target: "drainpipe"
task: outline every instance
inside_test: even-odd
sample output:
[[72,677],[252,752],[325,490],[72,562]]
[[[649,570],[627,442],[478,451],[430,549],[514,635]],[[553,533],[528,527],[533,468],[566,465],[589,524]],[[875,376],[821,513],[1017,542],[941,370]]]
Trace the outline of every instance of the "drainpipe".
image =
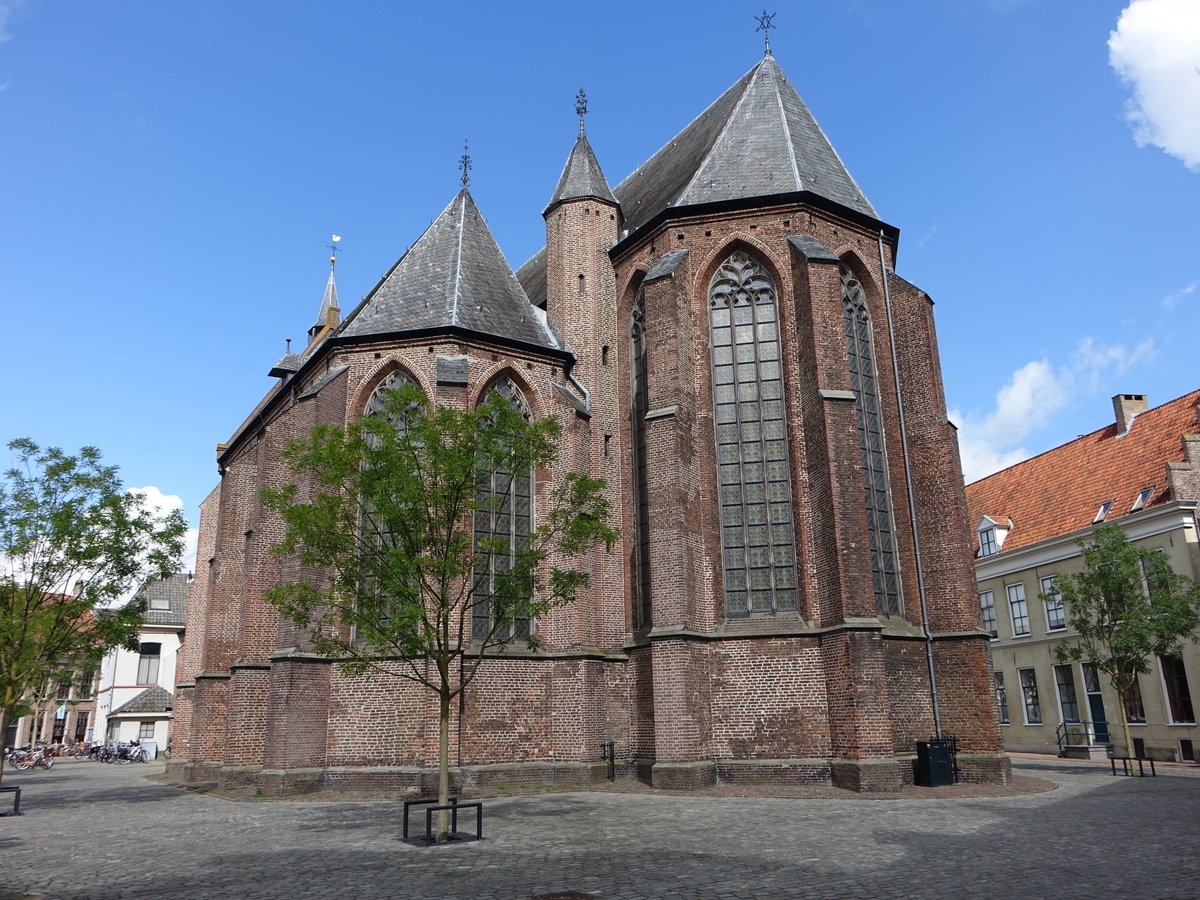
[[937,684],[934,664],[933,637],[929,623],[927,599],[920,540],[917,522],[905,419],[905,411],[898,362],[890,296],[888,268],[885,259],[882,229],[878,236],[878,246],[893,373],[899,417],[900,436],[911,531],[912,532],[922,621],[925,634],[926,656],[935,729],[935,736],[939,741],[943,737]]
[[590,393],[582,383],[572,374],[567,374],[568,380],[583,394],[585,408],[585,412],[590,413]]

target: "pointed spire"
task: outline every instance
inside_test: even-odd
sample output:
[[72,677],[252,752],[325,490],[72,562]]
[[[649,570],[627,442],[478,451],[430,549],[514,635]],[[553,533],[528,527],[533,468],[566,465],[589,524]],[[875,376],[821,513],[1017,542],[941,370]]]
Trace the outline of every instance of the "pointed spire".
[[878,216],[809,110],[772,55],[767,55],[667,144],[615,188],[628,228],[636,228],[664,208],[801,191],[809,191],[874,218]]
[[580,128],[579,135],[561,174],[546,211],[560,202],[574,199],[593,198],[617,205],[618,201],[612,192],[586,137],[585,130],[585,117],[588,111],[586,91],[581,86],[575,100],[575,111],[579,118]]
[[308,331],[310,342],[314,340],[324,331],[331,330],[340,322],[340,310],[335,280],[336,253],[342,250],[337,245],[341,240],[340,235],[333,234],[331,238],[331,255],[329,259],[330,267],[329,275],[316,322]]
[[544,314],[532,306],[514,275],[465,185],[451,202],[343,324],[339,335],[351,337],[453,328],[546,348],[561,349],[559,341],[545,322]]

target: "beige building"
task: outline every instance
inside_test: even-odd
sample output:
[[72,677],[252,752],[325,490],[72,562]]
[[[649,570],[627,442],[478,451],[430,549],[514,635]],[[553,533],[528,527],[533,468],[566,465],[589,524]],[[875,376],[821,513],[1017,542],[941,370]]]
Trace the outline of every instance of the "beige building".
[[[1197,503],[1200,498],[1200,390],[1149,410],[1143,395],[1123,394],[1113,398],[1114,423],[967,486],[969,518],[975,528],[976,572],[984,628],[991,632],[995,690],[1006,750],[1102,756],[1111,742],[1117,751],[1159,759],[1196,759],[1200,736],[1196,715],[1200,700],[1200,645],[1188,643],[1180,656],[1157,658],[1122,702],[1106,679],[1087,662],[1059,664],[1053,650],[1073,635],[1055,588],[1056,576],[1082,569],[1079,544],[1101,523],[1118,523],[1135,544],[1165,553],[1175,572],[1200,581],[1200,545],[1197,538]],[[1119,703],[1124,702],[1131,727],[1132,753],[1124,748]]]

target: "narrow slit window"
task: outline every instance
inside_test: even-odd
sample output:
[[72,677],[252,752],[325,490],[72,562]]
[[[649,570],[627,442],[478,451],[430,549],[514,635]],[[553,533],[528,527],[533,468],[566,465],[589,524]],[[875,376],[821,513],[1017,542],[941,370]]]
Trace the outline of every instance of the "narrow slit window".
[[882,615],[901,615],[901,602],[898,555],[896,550],[883,424],[877,380],[872,325],[864,291],[849,268],[840,266],[845,330],[851,387],[855,395],[874,589],[877,612]]

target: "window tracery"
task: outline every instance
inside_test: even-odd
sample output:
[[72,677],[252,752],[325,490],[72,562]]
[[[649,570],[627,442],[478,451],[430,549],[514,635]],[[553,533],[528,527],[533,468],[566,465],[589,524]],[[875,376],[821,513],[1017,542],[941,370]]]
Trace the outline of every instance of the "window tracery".
[[[501,591],[501,584],[511,571],[517,552],[528,548],[532,532],[533,486],[532,471],[510,472],[502,468],[491,469],[480,466],[477,470],[474,539],[476,548],[474,602],[472,613],[472,636],[474,640],[483,640],[491,633],[494,622],[493,598]],[[485,396],[496,394],[515,407],[527,421],[531,415],[526,399],[510,378],[502,377],[489,388]],[[529,637],[531,624],[528,617],[518,617],[498,635],[503,640]],[[478,552],[484,543],[494,546],[491,551]]]
[[786,416],[784,406],[775,284],[763,265],[747,253],[738,250],[721,264],[709,285],[709,309],[714,406],[726,614],[731,617],[792,611],[799,609]]

